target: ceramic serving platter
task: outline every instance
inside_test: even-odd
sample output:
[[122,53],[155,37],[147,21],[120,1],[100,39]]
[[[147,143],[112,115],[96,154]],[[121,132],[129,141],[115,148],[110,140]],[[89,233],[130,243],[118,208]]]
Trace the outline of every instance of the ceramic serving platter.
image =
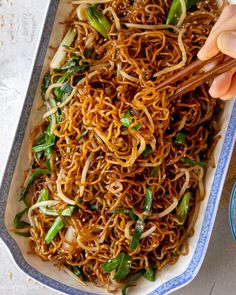
[[[48,69],[49,58],[54,54],[52,47],[57,48],[62,38],[65,28],[62,24],[68,17],[70,10],[70,6],[67,0],[52,0],[49,5],[41,40],[36,57],[28,90],[19,124],[10,154],[9,159],[0,190],[0,236],[7,246],[15,262],[21,270],[34,279],[43,284],[66,294],[74,294],[78,295],[89,294],[108,294],[106,290],[92,285],[83,286],[68,275],[63,271],[58,270],[49,262],[44,262],[36,256],[28,254],[28,244],[26,239],[16,235],[11,232],[12,221],[15,215],[23,207],[19,201],[18,203],[20,188],[24,180],[24,175],[23,171],[28,169],[30,161],[28,152],[29,148],[29,137],[31,128],[40,123],[42,116],[42,111],[40,99],[40,88],[42,77]],[[223,185],[234,144],[236,133],[236,104],[235,100],[230,100],[226,104],[220,120],[221,132],[220,131],[221,138],[215,149],[214,155],[216,162],[216,169],[209,168],[205,178],[206,196],[201,204],[198,218],[195,225],[195,234],[189,241],[189,252],[187,256],[181,256],[177,263],[173,266],[167,266],[163,271],[159,273],[155,282],[151,283],[141,278],[134,287],[129,290],[130,295],[152,294],[161,295],[168,294],[190,282],[197,274],[203,261],[209,241],[214,223]]]

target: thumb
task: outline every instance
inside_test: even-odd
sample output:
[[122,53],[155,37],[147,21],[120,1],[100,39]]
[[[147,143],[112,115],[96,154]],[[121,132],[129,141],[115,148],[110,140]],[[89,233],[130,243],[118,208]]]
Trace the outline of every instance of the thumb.
[[225,54],[234,58],[236,58],[236,32],[228,31],[224,32],[223,32],[218,36],[217,41],[217,45],[219,50]]

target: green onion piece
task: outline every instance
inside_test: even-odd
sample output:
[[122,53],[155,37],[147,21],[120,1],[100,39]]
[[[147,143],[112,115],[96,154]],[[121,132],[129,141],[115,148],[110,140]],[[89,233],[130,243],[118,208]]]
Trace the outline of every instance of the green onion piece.
[[89,5],[86,12],[90,25],[95,29],[105,38],[107,38],[108,34],[109,31],[111,26],[107,19],[101,12],[97,10],[97,7],[93,5]]
[[120,263],[122,258],[125,253],[121,252],[123,253],[121,253],[115,258],[111,259],[107,262],[101,265],[102,269],[104,272],[108,272],[108,273],[112,271],[118,267]]
[[[75,206],[69,205],[64,209],[63,210],[61,213],[62,216],[67,217],[72,215],[75,209]],[[59,214],[60,216],[60,213]]]
[[151,172],[151,177],[156,177],[158,173],[158,167],[154,167]]
[[181,13],[181,4],[180,0],[173,0],[167,17],[166,24],[168,25],[175,24],[177,23],[176,16],[179,17]]
[[40,193],[39,197],[37,201],[37,203],[48,200],[49,198],[49,194],[47,189],[43,188],[41,192]]
[[46,74],[43,79],[41,89],[41,95],[43,99],[45,99],[45,95],[48,88],[50,84],[51,80],[51,76],[48,74]]
[[143,151],[142,155],[145,157],[149,155],[151,152],[152,154],[152,149],[150,145],[149,144],[145,147],[147,148]]
[[143,275],[145,279],[147,279],[149,281],[154,282],[155,280],[155,273],[154,269],[150,268],[148,268]]
[[78,139],[78,143],[86,134],[87,136],[88,131],[89,130],[86,130],[82,131]]
[[144,227],[144,221],[139,219],[136,224],[134,233],[130,246],[131,249],[134,250],[136,249],[139,243],[140,238]]
[[[180,16],[182,12],[182,8],[180,0],[173,0],[167,18],[166,24],[169,25],[175,25],[177,23],[178,19]],[[186,9],[188,10],[190,9],[196,4],[197,0],[187,0],[186,3]]]
[[129,120],[130,116],[130,109],[129,111],[125,113],[124,117],[121,118],[120,121],[124,127],[129,127],[131,124]]
[[47,233],[45,237],[45,241],[47,244],[51,243],[60,230],[64,227],[64,223],[61,217],[59,215],[55,220],[50,228]]
[[40,177],[42,175],[46,174],[50,174],[50,171],[47,169],[41,169],[39,168],[37,169],[27,178],[23,187],[23,189],[20,195],[20,200],[23,200],[24,199],[27,192],[30,186],[32,185],[36,178]]
[[184,144],[185,142],[185,134],[184,134],[180,132],[176,135],[175,139],[175,143],[180,144]]
[[16,214],[16,215],[13,221],[13,227],[16,229],[22,229],[30,226],[29,225],[27,222],[21,221],[21,219],[26,212],[27,212],[28,208],[25,208],[25,209]]
[[141,123],[139,123],[135,126],[131,128],[137,131],[139,131],[140,130],[142,126]]
[[131,219],[135,221],[139,220],[138,219],[137,215],[134,214],[131,210],[123,208],[116,208],[116,209],[112,211],[112,213],[117,214],[122,213],[128,215],[130,218]]
[[75,66],[77,64],[77,60],[72,58],[67,61],[61,66],[61,70],[63,70],[70,69],[70,68]]
[[75,266],[71,266],[71,270],[75,275],[79,277],[82,276],[82,273],[79,267]]
[[152,191],[150,189],[146,189],[145,205],[145,207],[144,211],[149,212],[151,210],[152,204]]
[[122,295],[126,295],[127,288],[132,285],[144,274],[145,270],[140,270],[140,271],[130,276],[127,280],[122,289]]
[[122,252],[121,255],[120,262],[116,273],[113,278],[115,280],[120,280],[126,277],[130,271],[131,261],[132,261],[131,257],[127,255],[128,254]]
[[206,166],[207,163],[204,161],[196,161],[186,157],[182,158],[180,160],[185,163],[191,165],[195,165],[202,166],[202,167]]
[[91,56],[93,52],[93,49],[86,49],[84,52],[84,57],[87,59],[89,59]]
[[[54,216],[58,216],[60,215],[64,217],[67,217],[72,215],[74,211],[75,207],[75,206],[70,205],[61,211],[62,212],[52,209],[48,209],[45,207],[40,207],[40,211],[46,215]],[[39,197],[37,201],[37,203],[48,200],[49,198],[49,194],[47,189],[43,188],[41,192],[40,193]]]
[[67,46],[71,46],[73,42],[74,41],[77,34],[76,29],[70,28],[62,41],[53,59],[50,64],[50,67],[53,69],[59,69],[61,66],[62,62],[66,56],[67,53],[65,52],[64,48]]
[[192,195],[190,192],[186,192],[188,193],[185,193],[180,202],[180,204],[178,208],[178,213],[177,213],[180,220],[184,223],[187,217],[188,213],[190,199]]
[[172,252],[172,256],[179,256],[181,254],[177,251],[173,251],[175,252]]
[[34,146],[33,145],[32,150],[36,153],[43,151],[54,145],[54,142],[46,144],[45,144]]
[[46,168],[50,171],[51,171],[50,160],[49,158],[45,163]]

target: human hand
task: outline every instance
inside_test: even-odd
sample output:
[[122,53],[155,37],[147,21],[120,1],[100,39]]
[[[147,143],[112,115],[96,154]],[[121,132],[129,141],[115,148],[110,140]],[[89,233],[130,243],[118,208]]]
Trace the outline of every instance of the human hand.
[[[220,51],[226,55],[231,57],[236,58],[236,5],[227,5],[224,9],[220,17],[216,23],[213,27],[211,32],[205,44],[199,52],[197,57],[201,60],[207,60],[213,57]],[[236,66],[234,68],[222,74],[215,78],[210,88],[209,92],[212,97],[219,97],[224,100],[226,100],[236,96]],[[215,61],[217,64],[223,62],[222,60]]]

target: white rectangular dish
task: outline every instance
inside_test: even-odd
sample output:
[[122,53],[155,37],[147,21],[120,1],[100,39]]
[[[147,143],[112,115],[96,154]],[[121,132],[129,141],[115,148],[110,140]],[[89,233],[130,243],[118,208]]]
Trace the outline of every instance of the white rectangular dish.
[[[61,23],[67,20],[70,7],[67,0],[52,0],[49,6],[41,41],[39,47],[32,73],[30,84],[26,97],[20,121],[7,166],[0,191],[0,236],[6,244],[10,251],[15,261],[21,270],[34,279],[47,286],[67,294],[109,294],[105,289],[98,288],[93,285],[83,286],[76,281],[64,272],[56,270],[52,263],[48,262],[44,262],[36,256],[28,254],[28,248],[25,239],[12,233],[10,230],[15,215],[21,208],[21,204],[18,202],[20,187],[24,180],[24,176],[22,172],[29,167],[30,160],[27,151],[28,151],[30,131],[33,127],[39,123],[42,116],[42,110],[39,111],[41,82],[42,78],[47,70],[48,62],[48,58],[52,56],[54,52],[48,45],[49,43],[51,47],[57,48],[62,38],[64,31],[64,27]],[[214,223],[223,185],[235,140],[236,132],[236,102],[232,100],[226,103],[223,113],[220,119],[221,138],[216,147],[214,153],[216,164],[216,169],[209,168],[205,178],[206,196],[201,205],[198,218],[195,225],[195,234],[189,241],[189,252],[187,256],[181,256],[178,261],[174,266],[167,266],[158,276],[157,280],[152,283],[141,278],[137,285],[129,290],[129,294],[155,294],[162,295],[167,294],[187,284],[197,275],[204,258]],[[54,18],[55,22],[53,26]]]

